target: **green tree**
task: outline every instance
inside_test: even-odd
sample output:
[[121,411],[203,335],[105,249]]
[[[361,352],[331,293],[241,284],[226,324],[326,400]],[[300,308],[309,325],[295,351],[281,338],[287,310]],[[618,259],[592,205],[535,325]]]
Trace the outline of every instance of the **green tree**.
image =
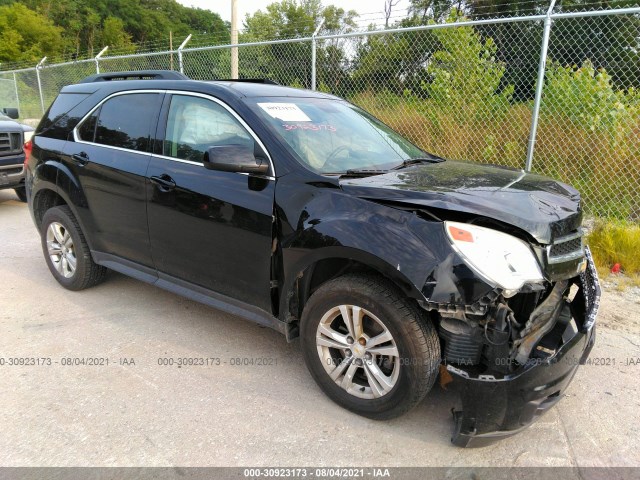
[[441,47],[439,41],[432,31],[409,32],[370,36],[359,46],[355,62],[354,79],[366,90],[373,91],[388,90],[398,92],[406,91],[419,96],[422,92],[421,85],[431,79],[426,67],[433,53]]
[[11,62],[19,60],[22,55],[21,46],[24,40],[22,36],[18,32],[13,29],[6,28],[2,29],[2,25],[0,23],[0,28],[2,31],[0,34],[0,61],[6,61]]
[[410,0],[409,15],[409,21],[414,24],[420,24],[424,25],[433,20],[440,21],[444,21],[450,13],[452,8],[458,6],[457,10],[459,12],[464,2],[449,0]]
[[[266,6],[266,11],[259,10],[245,19],[245,31],[240,38],[241,42],[272,40],[311,36],[322,19],[324,19],[322,34],[348,31],[355,26],[354,19],[357,13],[332,6],[323,7],[319,0],[283,0]],[[308,41],[243,48],[239,50],[241,75],[249,77],[254,76],[274,79],[288,85],[299,84],[309,89],[311,74],[311,46]],[[335,85],[346,78],[346,73],[340,68],[344,61],[344,52],[339,48],[340,41],[319,42],[317,50],[318,72],[332,71],[331,81],[327,76],[323,77],[325,81]]]
[[134,51],[135,47],[131,41],[131,37],[124,29],[124,23],[121,19],[114,17],[108,17],[104,20],[101,36],[101,44],[109,46],[111,50],[120,53],[130,53]]
[[[434,53],[427,69],[433,80],[423,85],[429,97],[440,109],[449,111],[463,121],[473,118],[493,118],[498,113],[508,110],[513,92],[513,86],[509,86],[499,91],[499,87],[505,71],[504,65],[496,59],[497,47],[491,38],[483,39],[471,26],[436,30],[435,33],[441,45],[441,49]],[[455,12],[449,20],[455,20]]]
[[[189,34],[195,35],[190,46],[196,46],[205,44],[228,43],[229,35],[229,26],[216,14],[207,10],[185,7],[172,0],[19,0],[14,3],[23,5],[61,28],[61,54],[93,56],[105,44],[116,45],[119,51],[131,51],[133,44],[147,44],[141,48],[168,48],[170,31],[180,41]],[[0,0],[0,4],[13,0]]]
[[[597,69],[606,68],[615,87],[624,89],[640,84],[640,51],[637,46],[640,35],[640,17],[632,15],[611,15],[558,20],[553,23],[548,56],[562,66],[577,66],[588,60]],[[537,74],[542,33],[542,25],[532,22],[518,22],[480,26],[478,30],[485,37],[492,37],[497,47],[496,57],[507,66],[503,81],[515,85],[515,99],[526,100],[532,98]],[[515,2],[503,0],[469,0],[465,6],[466,14],[473,19],[503,17],[546,13],[549,6],[549,0],[535,0],[524,2]],[[595,2],[591,0],[564,0],[556,4],[554,12],[568,12],[636,6],[638,0],[607,0]]]
[[44,56],[53,58],[61,52],[63,47],[62,30],[54,25],[48,19],[19,3],[15,3],[0,7],[0,62],[16,62],[21,61],[36,62]]

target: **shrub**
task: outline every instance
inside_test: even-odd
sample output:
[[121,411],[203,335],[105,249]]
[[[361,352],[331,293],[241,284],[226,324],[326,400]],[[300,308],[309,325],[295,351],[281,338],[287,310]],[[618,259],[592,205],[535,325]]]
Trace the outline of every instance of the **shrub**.
[[569,118],[572,123],[592,132],[605,131],[615,135],[623,133],[636,123],[640,114],[640,95],[632,88],[627,91],[614,91],[611,79],[605,69],[595,70],[591,62],[586,60],[580,68],[570,67],[562,67],[556,63],[552,63],[546,74],[547,79],[544,91],[543,101],[541,107],[543,114],[554,116],[564,116]]
[[[498,115],[504,114],[510,108],[514,87],[510,85],[498,91],[505,72],[505,66],[496,59],[497,48],[492,39],[488,38],[484,41],[472,27],[436,29],[434,33],[443,48],[434,53],[426,70],[433,79],[430,83],[423,82],[423,87],[435,107],[461,116],[461,120],[493,120]],[[459,21],[459,17],[453,16],[448,21]]]

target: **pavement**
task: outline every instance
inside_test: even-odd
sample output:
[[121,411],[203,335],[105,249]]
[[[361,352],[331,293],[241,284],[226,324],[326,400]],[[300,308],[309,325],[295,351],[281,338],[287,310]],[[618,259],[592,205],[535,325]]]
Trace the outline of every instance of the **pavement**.
[[[80,292],[69,292],[58,285],[45,265],[38,235],[26,208],[9,189],[0,191],[0,299],[0,368],[0,466],[412,466],[539,467],[640,466],[640,315],[638,302],[625,302],[620,292],[604,292],[597,342],[590,358],[602,360],[580,368],[564,399],[529,429],[488,448],[460,449],[449,444],[452,422],[450,411],[457,398],[437,385],[417,408],[400,418],[382,422],[366,419],[338,407],[319,390],[305,368],[298,341],[288,344],[279,333],[112,272],[102,285]],[[179,358],[201,359],[211,365],[177,367]],[[23,359],[36,365],[9,365],[9,359]],[[78,364],[89,357],[96,365]]]

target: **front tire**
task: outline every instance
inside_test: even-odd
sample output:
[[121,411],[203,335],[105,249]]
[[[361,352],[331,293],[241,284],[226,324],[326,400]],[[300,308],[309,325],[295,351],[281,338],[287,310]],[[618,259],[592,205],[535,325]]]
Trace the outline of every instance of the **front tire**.
[[14,190],[18,198],[21,202],[27,202],[27,198],[26,189],[25,187],[17,187],[19,188],[15,188]]
[[65,288],[76,291],[86,289],[99,283],[105,278],[106,268],[93,262],[87,242],[76,219],[68,206],[58,206],[50,209],[44,215],[41,226],[41,243],[47,265],[55,279]]
[[334,401],[346,409],[369,418],[382,420],[400,416],[418,404],[435,383],[440,361],[440,345],[434,326],[418,306],[404,297],[392,284],[381,278],[362,275],[347,275],[329,281],[316,290],[305,306],[301,320],[301,342],[305,362],[311,374],[322,390]]

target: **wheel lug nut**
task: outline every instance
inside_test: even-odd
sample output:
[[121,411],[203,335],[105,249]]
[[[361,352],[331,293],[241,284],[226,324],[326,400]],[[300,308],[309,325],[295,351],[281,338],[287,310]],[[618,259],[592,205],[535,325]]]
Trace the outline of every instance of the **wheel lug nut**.
[[372,356],[372,354],[368,352],[365,354],[365,358],[368,360],[371,360]]
[[366,344],[366,339],[363,337],[361,337],[358,341],[359,344],[363,346],[367,345]]
[[358,366],[362,366],[363,363],[361,359],[360,360],[359,358],[355,360],[356,365]]
[[350,350],[347,350],[346,352],[346,356],[349,357],[351,357],[352,353]]
[[354,343],[354,339],[350,336],[348,338],[347,336],[347,340],[346,338],[348,344],[350,344],[350,345]]

